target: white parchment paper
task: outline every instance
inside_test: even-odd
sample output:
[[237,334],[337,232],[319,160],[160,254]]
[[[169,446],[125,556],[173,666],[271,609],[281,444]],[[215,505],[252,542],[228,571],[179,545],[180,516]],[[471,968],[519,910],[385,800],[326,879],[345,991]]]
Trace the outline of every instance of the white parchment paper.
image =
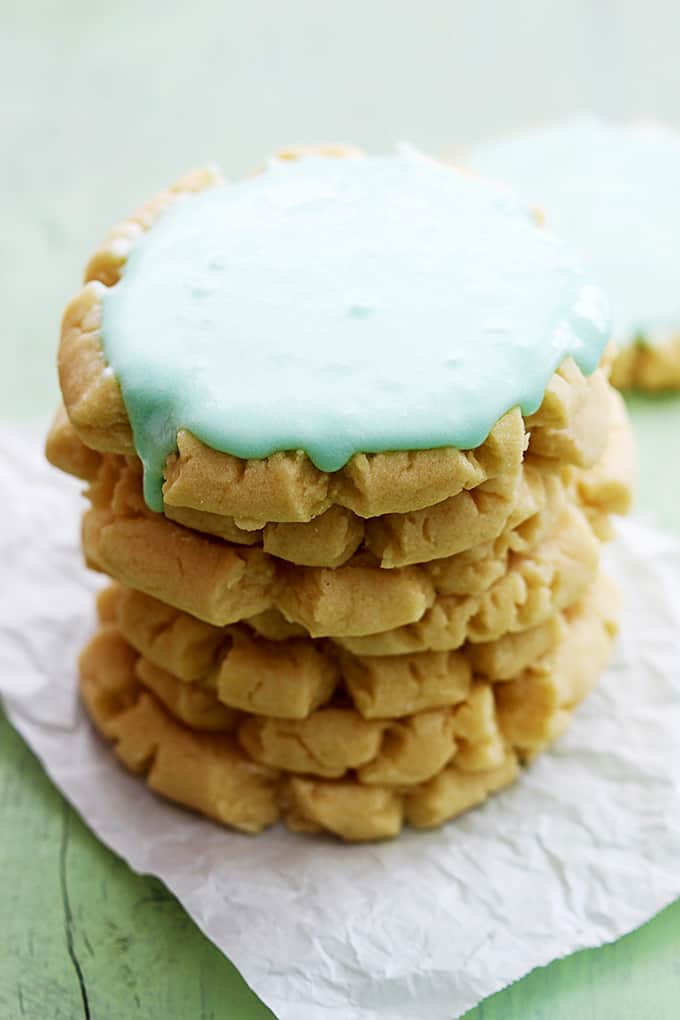
[[160,801],[117,765],[109,748],[94,735],[75,699],[75,656],[94,624],[92,592],[102,581],[84,571],[78,547],[80,500],[77,484],[44,464],[37,435],[4,428],[0,437],[0,685],[9,717],[40,758],[52,779],[97,835],[137,871],[159,875],[210,939],[234,962],[253,989],[282,1020],[450,1020],[535,967],[581,948],[603,944],[639,926],[680,894],[680,543],[632,520],[624,524],[609,555],[610,569],[624,587],[626,604],[615,662],[554,750],[538,760],[513,787],[444,829],[430,833],[406,832],[393,844],[347,847],[325,839],[294,836],[278,827],[255,839],[233,833]]

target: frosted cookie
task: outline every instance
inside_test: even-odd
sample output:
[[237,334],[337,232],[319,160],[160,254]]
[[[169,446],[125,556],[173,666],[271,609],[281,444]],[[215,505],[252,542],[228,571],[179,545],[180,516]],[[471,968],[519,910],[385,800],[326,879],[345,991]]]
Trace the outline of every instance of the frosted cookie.
[[[312,521],[301,523],[269,523],[264,528],[250,531],[238,528],[232,519],[205,512],[179,510],[165,506],[166,519],[237,545],[260,546],[269,555],[303,566],[342,566],[361,548],[371,553],[386,567],[401,566],[447,556],[494,538],[512,521],[517,521],[528,499],[526,489],[531,484],[534,503],[541,483],[535,470],[528,482],[524,478],[524,468],[520,465],[512,471],[497,476],[469,491],[465,490],[431,507],[409,514],[386,515],[366,522],[343,507],[334,506]],[[46,451],[49,461],[59,468],[91,482],[89,493],[95,506],[102,509],[109,500],[122,512],[151,515],[142,498],[141,467],[137,459],[108,454],[100,455],[85,446],[74,431],[63,424],[63,415],[59,412],[48,437]]]
[[614,125],[592,119],[573,120],[554,127],[479,146],[468,154],[469,168],[486,177],[503,181],[544,211],[548,227],[567,240],[584,259],[612,302],[615,338],[621,350],[613,366],[612,380],[617,387],[638,387],[651,390],[680,387],[680,206],[677,195],[677,183],[680,178],[680,134],[658,124]]
[[[531,514],[523,508],[532,504],[534,513],[541,508],[544,493],[558,476],[553,458],[536,458],[532,453],[522,472],[511,471],[425,509],[406,514],[390,514],[365,521],[345,508],[336,505],[308,523],[269,523],[262,529],[246,530],[238,527],[232,518],[201,511],[164,507],[166,518],[238,545],[259,545],[269,554],[299,565],[339,567],[363,547],[378,557],[381,566],[395,567],[451,556],[496,537],[500,528],[512,529]],[[145,509],[140,494],[134,489],[142,470],[137,460],[99,454],[84,445],[60,408],[47,438],[46,453],[52,465],[93,483],[94,502],[102,506],[97,479],[102,474],[112,478],[114,464],[127,480],[128,502],[141,512]],[[543,425],[537,424],[532,435],[539,438],[542,433],[570,434],[576,443],[582,404],[570,383],[554,400],[555,387],[564,376],[566,365],[550,384],[544,403]],[[615,393],[609,388],[605,400],[598,399],[599,420],[594,431],[599,448],[607,440],[610,419],[615,411]],[[592,378],[593,396],[597,396],[597,371]],[[541,446],[540,439],[533,438],[534,446]],[[570,419],[575,404],[576,416]],[[540,410],[534,418],[542,419]]]
[[[615,394],[617,420],[605,452],[605,460],[586,471],[575,469],[565,475],[546,468],[546,462],[530,457],[523,468],[517,501],[498,540],[418,566],[383,571],[369,558],[358,556],[339,569],[289,568],[257,547],[248,548],[217,541],[183,528],[148,511],[142,500],[138,473],[115,458],[104,461],[90,492],[94,510],[86,515],[82,533],[88,562],[127,584],[219,627],[248,618],[263,636],[279,638],[283,621],[284,636],[356,636],[390,630],[390,621],[415,622],[441,596],[478,597],[504,578],[513,555],[529,552],[549,537],[565,504],[573,502],[585,511],[596,534],[608,533],[608,512],[625,510],[630,498],[631,451],[629,425]],[[409,548],[417,532],[405,531]],[[507,582],[491,596],[510,590]]]
[[[154,511],[168,506],[230,518],[245,532],[272,523],[305,523],[338,505],[363,518],[418,511],[517,468],[526,442],[522,420],[538,412],[550,379],[565,364],[582,378],[593,376],[607,340],[608,326],[603,301],[563,244],[539,228],[525,207],[497,188],[420,157],[276,160],[256,178],[225,185],[208,173],[194,175],[157,199],[115,233],[89,265],[87,286],[65,313],[60,354],[60,377],[68,416],[86,444],[103,451],[140,456],[144,467],[146,500]],[[562,455],[557,441],[541,455]],[[590,454],[577,443],[581,463]]]
[[[308,521],[272,523],[259,527],[249,518],[238,524],[235,518],[223,513],[228,499],[236,511],[234,488],[242,483],[242,477],[227,478],[230,488],[225,491],[224,480],[212,490],[208,484],[186,490],[186,501],[179,486],[173,493],[174,502],[164,501],[163,512],[172,520],[241,544],[262,543],[266,551],[301,564],[336,566],[350,555],[364,539],[365,521],[348,506],[365,507],[352,492],[336,494],[348,505],[335,504]],[[588,466],[599,457],[607,431],[610,402],[605,395],[605,372],[600,370],[585,378],[572,360],[567,360],[549,382],[541,408],[525,423],[534,435],[534,452],[581,466]],[[84,445],[61,408],[56,416],[47,441],[46,456],[56,466],[81,478],[86,463],[92,476],[97,464],[96,453]],[[508,413],[494,430],[497,439],[503,441],[506,453],[512,449],[512,456],[507,457],[505,475],[514,474],[518,459],[530,440],[518,410]],[[470,477],[478,480],[462,487],[450,477],[441,485],[428,490],[433,501],[440,508],[458,495],[463,501],[467,490],[482,486],[484,478],[493,483],[499,471],[489,467],[488,450],[475,452],[478,457],[483,456],[488,466]],[[412,460],[392,458],[393,470],[413,470]],[[367,543],[371,544],[377,521],[371,519],[367,526]],[[379,463],[389,467],[389,460],[372,458],[372,471],[377,472]],[[384,513],[384,521],[406,516],[402,513]],[[438,501],[436,497],[452,489],[454,494]],[[450,450],[442,462],[442,469],[451,461]],[[196,457],[192,455],[189,460],[194,471]],[[258,480],[253,476],[251,482],[254,487]],[[422,492],[417,502],[425,501]],[[257,473],[251,464],[251,476]]]
[[[517,679],[503,684],[473,683],[462,702],[453,707],[428,710],[393,720],[365,720],[352,709],[328,706],[297,722],[231,713],[216,702],[215,713],[223,713],[219,727],[205,710],[210,691],[201,691],[140,660],[111,624],[105,625],[81,655],[81,689],[88,712],[104,736],[114,742],[118,758],[131,770],[145,773],[152,790],[243,831],[257,832],[281,815],[288,826],[299,831],[331,831],[345,839],[375,839],[396,835],[405,820],[417,827],[434,827],[484,800],[489,793],[511,782],[517,776],[517,756],[531,756],[562,731],[572,709],[591,687],[606,660],[613,631],[611,590],[601,581],[582,610],[567,621],[565,637],[558,650],[540,660]],[[113,607],[115,596],[104,600],[104,614]]]
[[[509,551],[522,552],[537,544],[564,497],[566,487],[572,489],[599,537],[606,539],[611,535],[608,513],[627,513],[631,500],[634,457],[630,425],[620,397],[610,389],[608,396],[610,427],[606,435],[606,448],[600,460],[588,470],[556,471],[549,459],[530,456],[524,463],[518,485],[511,475],[503,486],[500,478],[479,486],[478,495],[465,492],[426,511],[371,520],[365,540],[384,566],[430,561],[429,572],[439,594],[478,594],[505,571]],[[139,472],[111,454],[102,456],[84,446],[60,410],[48,437],[47,454],[53,465],[92,482],[91,495],[95,507],[107,509],[111,501],[125,516],[148,514],[140,492]],[[266,537],[271,528],[297,532],[276,546],[280,559],[338,567],[357,551],[356,534],[347,547],[346,540],[358,518],[339,520],[334,515],[346,512],[336,507],[309,524],[266,525],[262,549],[271,550]],[[262,536],[255,532],[242,532],[235,545],[257,545]],[[474,541],[496,533],[503,520],[506,528],[495,541],[470,546]],[[444,557],[444,551],[464,547],[463,551]],[[559,416],[552,411],[547,421],[559,422]],[[508,517],[509,498],[517,496]],[[225,542],[235,537],[227,530]]]

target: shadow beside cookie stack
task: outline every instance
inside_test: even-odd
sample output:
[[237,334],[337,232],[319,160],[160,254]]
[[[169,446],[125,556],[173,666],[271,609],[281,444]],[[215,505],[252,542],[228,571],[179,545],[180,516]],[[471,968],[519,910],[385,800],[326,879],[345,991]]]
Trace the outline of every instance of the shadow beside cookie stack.
[[601,544],[611,536],[610,516],[629,509],[632,466],[631,438],[622,399],[608,384],[606,362],[586,376],[569,357],[551,378],[538,411],[524,417],[517,407],[500,418],[481,446],[354,455],[340,471],[324,473],[303,452],[283,452],[259,459],[241,459],[212,449],[186,430],[177,433],[177,448],[164,465],[163,513],[150,510],[144,498],[143,473],[117,381],[105,367],[98,342],[103,294],[120,277],[128,248],[180,194],[213,186],[211,174],[189,176],[117,231],[89,265],[84,289],[66,310],[59,369],[66,410],[58,412],[46,446],[51,463],[88,483],[82,538],[87,563],[113,580],[98,598],[99,629],[81,656],[81,693],[88,713],[124,765],[144,775],[152,790],[242,831],[257,832],[280,819],[293,831],[328,831],[350,841],[394,837],[405,823],[418,828],[440,825],[514,781],[520,769],[564,730],[574,709],[595,684],[607,661],[616,627],[617,595],[599,567]]

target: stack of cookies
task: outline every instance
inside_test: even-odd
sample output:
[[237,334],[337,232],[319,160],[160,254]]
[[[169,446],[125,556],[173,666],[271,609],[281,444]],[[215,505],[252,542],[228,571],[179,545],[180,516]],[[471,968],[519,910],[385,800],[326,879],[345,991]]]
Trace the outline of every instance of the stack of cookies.
[[558,736],[605,666],[616,627],[617,595],[599,568],[601,544],[611,536],[610,516],[629,509],[632,450],[625,408],[608,381],[604,307],[570,254],[503,191],[416,157],[367,158],[352,152],[322,150],[301,160],[289,150],[258,177],[225,186],[210,172],[190,175],[116,230],[90,262],[84,288],[64,314],[59,373],[64,400],[47,441],[50,462],[89,484],[81,539],[87,563],[114,581],[98,597],[99,630],[81,656],[81,695],[90,717],[125,766],[144,775],[152,790],[242,831],[257,832],[280,819],[295,831],[328,831],[350,841],[391,838],[407,823],[419,829],[440,825],[514,781],[520,768]]

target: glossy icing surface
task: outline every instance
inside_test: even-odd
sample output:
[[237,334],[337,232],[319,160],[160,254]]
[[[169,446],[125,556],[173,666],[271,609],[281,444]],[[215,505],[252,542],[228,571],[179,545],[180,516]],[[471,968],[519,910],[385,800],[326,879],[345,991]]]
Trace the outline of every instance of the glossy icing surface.
[[480,146],[471,153],[469,162],[473,171],[504,182],[545,211],[547,227],[566,239],[586,262],[611,301],[615,334],[622,342],[641,337],[650,342],[667,339],[669,333],[680,333],[680,135],[659,125],[620,126],[586,118],[507,140]]
[[318,158],[272,165],[260,176],[179,200],[134,248],[120,282],[105,294],[101,337],[105,355],[119,381],[144,469],[148,505],[160,510],[163,464],[176,445],[176,431],[187,428],[211,448],[245,458],[260,458],[280,450],[303,449],[324,472],[341,469],[354,453],[454,446],[466,450],[482,443],[497,420],[514,405],[531,414],[540,405],[547,380],[568,354],[587,374],[595,368],[609,333],[606,303],[563,242],[535,226],[526,208],[508,192],[421,157],[399,156],[340,160]]

